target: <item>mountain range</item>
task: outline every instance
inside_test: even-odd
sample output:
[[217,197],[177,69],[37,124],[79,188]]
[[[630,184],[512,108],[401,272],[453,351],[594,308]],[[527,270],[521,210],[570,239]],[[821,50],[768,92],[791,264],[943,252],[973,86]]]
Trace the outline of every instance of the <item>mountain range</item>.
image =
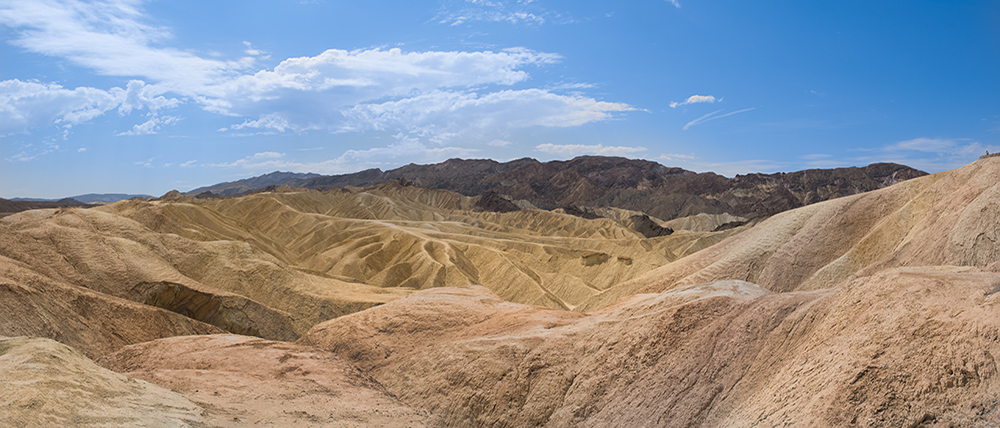
[[567,161],[542,162],[526,158],[503,163],[491,160],[473,160],[453,159],[433,165],[409,165],[389,171],[371,169],[351,174],[323,176],[277,172],[258,177],[196,189],[185,194],[196,195],[208,192],[223,196],[236,196],[272,186],[288,185],[292,187],[323,190],[348,187],[365,187],[402,179],[414,182],[427,188],[449,190],[467,196],[478,196],[491,191],[513,200],[523,200],[543,210],[570,206],[615,207],[642,212],[665,221],[701,213],[761,217],[817,202],[879,189],[927,173],[902,165],[887,163],[877,163],[862,167],[815,169],[786,173],[738,175],[730,179],[713,173],[697,173],[679,168],[666,167],[655,162],[614,157],[584,156]]

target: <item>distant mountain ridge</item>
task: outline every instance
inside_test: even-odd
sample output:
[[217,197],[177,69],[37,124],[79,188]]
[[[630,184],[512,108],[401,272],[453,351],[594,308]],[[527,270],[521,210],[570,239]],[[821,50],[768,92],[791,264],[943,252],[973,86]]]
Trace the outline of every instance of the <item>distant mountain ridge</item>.
[[70,197],[55,201],[17,201],[0,198],[0,217],[19,212],[34,209],[44,209],[70,207],[77,207],[87,205]]
[[119,194],[115,193],[109,194],[96,194],[92,193],[78,196],[71,196],[66,198],[58,199],[28,198],[15,198],[9,199],[9,201],[22,202],[56,202],[64,200],[71,199],[85,204],[98,202],[103,203],[111,203],[136,197],[151,197],[150,195],[140,194]]
[[388,171],[371,169],[355,173],[329,176],[277,172],[258,177],[196,189],[185,194],[194,195],[209,191],[224,196],[235,196],[274,185],[326,190],[348,186],[365,187],[400,179],[410,180],[428,188],[450,190],[468,196],[476,196],[489,192],[505,195],[514,200],[526,200],[543,210],[571,206],[614,207],[643,212],[655,217],[666,220],[702,213],[715,214],[727,213],[752,217],[768,216],[790,209],[830,199],[875,190],[928,173],[907,166],[890,163],[877,163],[866,166],[829,169],[814,169],[785,173],[738,175],[730,179],[714,173],[698,173],[645,160],[598,156],[581,156],[568,161],[542,162],[528,158],[509,161],[450,159],[442,163],[427,165],[412,164]]
[[201,187],[184,193],[187,195],[194,196],[206,192],[211,192],[223,196],[234,196],[258,190],[273,185],[278,186],[283,185],[296,180],[306,180],[317,177],[321,177],[321,175],[313,173],[299,173],[275,171],[271,173],[251,178]]

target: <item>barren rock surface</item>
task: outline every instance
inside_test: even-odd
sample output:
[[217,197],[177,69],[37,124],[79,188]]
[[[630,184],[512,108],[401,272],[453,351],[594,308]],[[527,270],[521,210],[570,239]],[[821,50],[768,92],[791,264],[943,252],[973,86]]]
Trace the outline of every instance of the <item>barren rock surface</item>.
[[178,393],[101,368],[78,351],[50,339],[19,337],[0,337],[0,425],[14,427],[74,426],[115,427],[155,426],[160,427],[204,426],[200,407]]
[[482,287],[431,289],[379,307],[319,324],[300,341],[329,349],[358,364],[405,402],[436,414],[451,426],[916,426],[921,421],[987,426],[1000,423],[997,395],[1000,389],[994,355],[1000,352],[1000,320],[993,316],[1000,307],[1000,295],[988,295],[1000,281],[1000,275],[969,268],[902,268],[852,281],[836,289],[775,294],[753,284],[731,280],[681,287],[656,295],[637,295],[605,311],[584,315],[508,303]]
[[167,338],[130,346],[99,360],[100,364],[114,371],[176,391],[203,408],[202,416],[206,425],[223,427],[262,426],[418,427],[427,426],[435,420],[428,412],[415,410],[386,393],[381,385],[335,354],[308,346],[235,335],[210,335]]

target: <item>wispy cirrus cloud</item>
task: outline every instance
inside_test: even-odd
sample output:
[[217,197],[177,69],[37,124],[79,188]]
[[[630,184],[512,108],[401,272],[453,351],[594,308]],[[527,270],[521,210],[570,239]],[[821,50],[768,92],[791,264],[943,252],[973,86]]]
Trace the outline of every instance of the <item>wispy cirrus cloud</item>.
[[932,173],[955,169],[977,160],[979,156],[989,153],[1000,153],[1000,145],[983,143],[972,139],[962,138],[922,137],[895,142],[871,149],[854,149],[842,154],[812,154],[801,156],[806,166],[816,168],[829,168],[856,165],[865,165],[877,162],[892,162],[909,166]]
[[[214,168],[238,168],[251,173],[277,170],[284,170],[296,172],[311,172],[325,174],[336,174],[354,172],[365,169],[376,168],[396,168],[402,161],[427,164],[441,162],[449,158],[474,156],[478,149],[448,146],[441,147],[429,146],[415,138],[402,134],[398,134],[394,136],[395,141],[387,146],[360,150],[348,150],[336,158],[318,162],[306,162],[287,159],[284,153],[270,152],[263,152],[230,162],[203,164],[202,166]],[[181,165],[183,167],[193,166],[194,160]]]
[[646,151],[646,147],[610,146],[605,146],[601,144],[593,145],[566,144],[562,145],[547,143],[538,145],[535,148],[537,151],[569,158],[584,155],[624,156],[632,155]]
[[714,120],[730,116],[741,113],[750,111],[756,108],[748,108],[740,110],[723,114],[717,114],[724,110],[719,110],[709,113],[698,118],[692,121],[687,123],[683,128],[683,130],[687,130],[692,127],[698,125]]
[[987,153],[1000,153],[1000,145],[988,144],[965,138],[940,138],[922,137],[894,143],[884,146],[878,155],[881,159],[908,165],[930,172],[938,172],[958,168],[978,159],[978,157]]
[[722,101],[722,98],[717,99],[711,95],[702,96],[704,95],[692,95],[684,101],[680,102],[672,102],[669,104],[671,108],[675,108],[681,106],[692,104],[701,103],[714,103],[717,101]]
[[560,13],[544,8],[534,0],[451,0],[443,3],[441,10],[435,18],[438,23],[455,26],[477,21],[488,22],[500,22],[514,24],[540,25],[547,23],[565,23],[574,22],[574,20]]
[[756,159],[733,161],[712,161],[703,159],[693,155],[665,154],[655,159],[668,166],[677,167],[698,172],[713,172],[724,176],[731,177],[739,174],[758,173],[766,173],[784,170],[790,167],[789,163],[765,159]]

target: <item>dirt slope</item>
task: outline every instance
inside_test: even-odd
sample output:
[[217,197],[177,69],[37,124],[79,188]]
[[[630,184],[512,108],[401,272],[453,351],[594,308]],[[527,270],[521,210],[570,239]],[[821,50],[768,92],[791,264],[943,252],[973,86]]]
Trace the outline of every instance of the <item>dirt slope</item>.
[[351,359],[408,404],[431,411],[453,426],[913,426],[922,421],[965,426],[1000,424],[997,394],[1000,390],[995,358],[1000,352],[1000,321],[994,316],[1000,297],[990,293],[1000,281],[1000,275],[964,268],[895,269],[851,282],[838,289],[774,294],[749,282],[723,281],[678,288],[656,295],[638,295],[606,311],[585,315],[508,303],[481,287],[427,290],[389,304],[320,324],[302,339]]
[[203,409],[178,393],[101,368],[72,348],[48,339],[20,337],[10,338],[0,336],[0,371],[2,378],[0,385],[0,425],[15,427],[73,426],[104,427],[117,427],[154,426],[158,427],[205,426],[201,414]]
[[24,264],[0,255],[0,308],[4,308],[0,320],[0,333],[7,336],[39,336],[51,338],[73,347],[92,358],[99,357],[129,344],[142,342],[158,338],[179,335],[222,333],[221,329],[192,319],[179,314],[108,295],[39,274]]
[[117,372],[176,391],[203,408],[202,416],[207,426],[236,427],[253,425],[276,426],[294,426],[298,424],[310,426],[367,427],[426,427],[435,420],[426,412],[413,409],[386,393],[381,385],[336,355],[313,347],[235,335],[213,335],[168,338],[130,346],[99,360],[101,365]]

